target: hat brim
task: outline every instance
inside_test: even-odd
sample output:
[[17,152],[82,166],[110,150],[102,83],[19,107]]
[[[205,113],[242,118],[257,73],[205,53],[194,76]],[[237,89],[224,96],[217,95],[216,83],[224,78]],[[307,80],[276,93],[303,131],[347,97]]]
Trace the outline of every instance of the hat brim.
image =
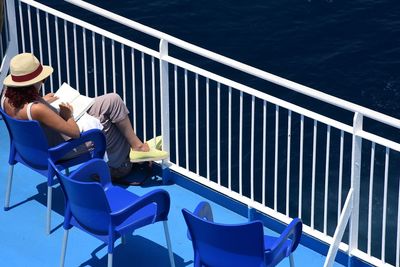
[[3,83],[4,85],[12,87],[25,87],[31,85],[32,85],[45,79],[52,74],[53,70],[54,69],[50,66],[43,66],[42,72],[36,77],[33,79],[28,81],[22,82],[17,82],[13,81],[11,75],[8,75],[5,79]]

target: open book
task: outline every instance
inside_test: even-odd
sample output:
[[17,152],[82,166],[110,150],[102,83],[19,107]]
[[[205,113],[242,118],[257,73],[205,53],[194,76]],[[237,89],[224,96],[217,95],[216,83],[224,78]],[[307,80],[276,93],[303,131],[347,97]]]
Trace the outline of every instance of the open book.
[[70,86],[66,83],[63,83],[60,88],[59,88],[55,94],[58,98],[58,99],[50,104],[58,110],[59,110],[59,104],[63,102],[65,103],[69,103],[73,108],[73,116],[76,122],[94,103],[94,98],[92,98],[85,96],[81,95],[78,91]]

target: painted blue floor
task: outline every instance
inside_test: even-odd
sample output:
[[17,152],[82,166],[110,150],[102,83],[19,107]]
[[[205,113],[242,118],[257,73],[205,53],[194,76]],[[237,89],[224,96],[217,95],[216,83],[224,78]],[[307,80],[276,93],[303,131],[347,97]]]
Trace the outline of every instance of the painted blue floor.
[[[21,165],[17,165],[14,169],[14,177],[11,196],[11,209],[7,212],[1,209],[0,214],[0,266],[58,266],[59,262],[63,232],[62,224],[63,198],[60,188],[54,189],[53,194],[52,235],[45,235],[46,194],[47,186],[44,178]],[[168,191],[171,197],[171,210],[169,216],[169,225],[176,266],[193,266],[193,254],[190,241],[186,238],[186,226],[181,213],[181,208],[187,208],[192,211],[201,200],[207,200],[177,185],[161,185],[157,180],[150,180],[143,186],[131,186],[126,189],[141,195],[155,188],[162,188]],[[169,266],[168,253],[164,236],[162,223],[157,223],[136,231],[132,236],[128,237],[125,244],[116,243],[116,247],[114,255],[114,266]],[[107,252],[105,246],[98,240],[76,229],[70,230],[65,266],[107,266]],[[8,169],[8,157],[9,145],[8,134],[3,121],[0,119],[0,204],[3,205],[6,180]],[[294,255],[296,266],[322,266],[326,258],[303,246],[299,246]],[[211,203],[216,221],[225,223],[234,222],[245,222],[247,219],[214,203]],[[285,260],[278,266],[289,266],[289,261]],[[266,233],[273,235],[277,234],[265,228]],[[341,266],[339,263],[334,266]]]

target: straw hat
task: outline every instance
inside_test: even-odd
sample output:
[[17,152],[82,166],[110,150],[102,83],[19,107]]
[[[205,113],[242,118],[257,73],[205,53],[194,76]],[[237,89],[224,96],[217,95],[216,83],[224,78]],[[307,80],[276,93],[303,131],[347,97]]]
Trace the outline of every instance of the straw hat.
[[49,66],[42,66],[38,59],[34,55],[30,53],[23,53],[17,55],[11,59],[10,66],[10,75],[7,76],[4,81],[4,85],[12,87],[23,87],[27,86],[32,85],[47,78],[53,72],[53,68]]

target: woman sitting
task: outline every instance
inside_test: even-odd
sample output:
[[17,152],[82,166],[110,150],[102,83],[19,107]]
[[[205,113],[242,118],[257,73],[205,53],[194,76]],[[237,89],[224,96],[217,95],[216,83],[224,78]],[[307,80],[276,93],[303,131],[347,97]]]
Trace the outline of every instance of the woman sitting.
[[[38,60],[33,54],[27,53],[16,55],[10,62],[10,73],[3,82],[5,86],[1,100],[1,106],[8,115],[16,119],[25,120],[37,120],[41,125],[48,139],[49,146],[54,146],[64,141],[69,138],[78,138],[80,135],[79,127],[73,117],[73,111],[72,106],[68,103],[61,103],[58,111],[49,104],[58,98],[52,93],[47,94],[42,98],[40,94],[41,87],[47,77],[52,74],[53,68],[49,66],[42,66]],[[113,178],[119,178],[125,176],[131,171],[132,165],[129,154],[135,159],[151,160],[156,156],[158,159],[167,157],[167,152],[155,150],[150,150],[149,145],[141,141],[134,132],[128,116],[129,112],[123,101],[118,94],[110,93],[95,98],[94,104],[88,109],[87,113],[92,116],[98,119],[103,126],[102,130],[106,138],[106,148],[108,159],[108,164]]]

